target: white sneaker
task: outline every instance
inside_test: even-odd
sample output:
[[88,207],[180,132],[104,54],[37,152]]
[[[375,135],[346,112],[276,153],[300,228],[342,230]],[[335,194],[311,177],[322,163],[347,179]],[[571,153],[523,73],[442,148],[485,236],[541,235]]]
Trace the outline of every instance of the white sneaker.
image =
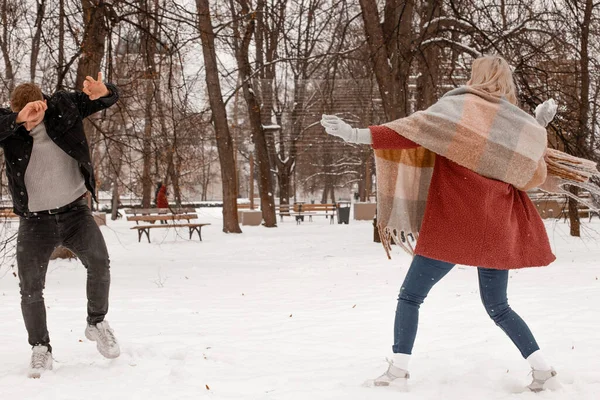
[[532,369],[532,374],[533,378],[532,383],[527,387],[533,392],[539,392],[545,390],[556,390],[562,387],[557,377],[557,372],[553,369],[546,371],[541,371]]
[[397,386],[405,390],[408,389],[407,382],[410,377],[410,375],[408,371],[401,368],[395,367],[392,360],[386,359],[389,365],[387,371],[383,374],[374,380],[374,386],[388,386],[392,385]]
[[88,325],[85,331],[85,335],[88,340],[97,342],[97,350],[105,357],[111,359],[119,357],[120,353],[120,348],[113,331],[106,320],[94,325]]
[[40,375],[47,370],[52,370],[53,366],[53,362],[52,355],[47,346],[38,345],[33,347],[33,352],[31,358],[28,376],[30,378],[38,379],[42,376]]

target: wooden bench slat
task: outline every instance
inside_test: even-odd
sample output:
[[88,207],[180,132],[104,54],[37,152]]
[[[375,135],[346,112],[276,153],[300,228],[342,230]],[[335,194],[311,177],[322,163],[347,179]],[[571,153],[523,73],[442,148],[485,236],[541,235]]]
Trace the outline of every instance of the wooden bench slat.
[[150,229],[159,228],[172,228],[187,227],[189,230],[189,239],[191,240],[194,232],[198,233],[199,240],[202,241],[201,230],[202,226],[212,225],[209,223],[190,223],[186,224],[173,224],[151,225],[141,225],[132,227],[129,229],[136,229],[138,233],[138,242],[141,242],[141,237],[145,233],[149,244],[150,242]]
[[188,207],[184,207],[180,208],[154,208],[142,209],[144,208],[136,209],[137,208],[124,209],[126,214],[140,215],[163,214],[176,214],[195,213],[197,209]]
[[146,222],[159,221],[182,220],[189,220],[198,218],[198,214],[170,214],[168,215],[139,215],[127,217],[127,221],[142,221]]
[[211,225],[210,223],[203,223],[201,224],[173,224],[151,225],[139,225],[129,228],[132,229],[144,229],[161,228],[182,227],[191,227],[200,226],[200,227],[204,226]]

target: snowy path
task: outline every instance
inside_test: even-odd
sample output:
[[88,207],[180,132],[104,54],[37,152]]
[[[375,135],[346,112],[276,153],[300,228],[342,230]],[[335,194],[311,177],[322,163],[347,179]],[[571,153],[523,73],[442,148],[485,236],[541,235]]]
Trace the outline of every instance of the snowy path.
[[30,352],[20,311],[17,281],[4,264],[0,270],[0,399],[190,399],[437,399],[599,399],[600,395],[600,239],[600,222],[588,224],[584,240],[569,239],[567,225],[551,222],[547,225],[558,259],[550,268],[513,271],[509,295],[513,307],[525,318],[562,379],[571,382],[560,392],[514,394],[529,382],[528,367],[512,344],[487,316],[480,303],[475,268],[457,267],[434,290],[422,308],[420,330],[411,369],[410,393],[399,393],[390,388],[364,388],[363,383],[383,372],[390,347],[397,293],[410,260],[400,252],[389,262],[380,246],[371,242],[372,228],[369,222],[330,226],[323,220],[298,226],[288,221],[275,230],[245,227],[243,235],[223,235],[215,210],[201,211],[202,219],[214,223],[203,231],[204,242],[190,241],[173,233],[152,232],[153,244],[139,243],[127,222],[120,221],[103,228],[111,252],[113,282],[109,320],[121,342],[122,356],[115,360],[104,360],[84,337],[85,317],[85,272],[78,262],[52,262],[48,273],[46,295],[50,333],[54,349],[55,369],[36,381],[25,377]]

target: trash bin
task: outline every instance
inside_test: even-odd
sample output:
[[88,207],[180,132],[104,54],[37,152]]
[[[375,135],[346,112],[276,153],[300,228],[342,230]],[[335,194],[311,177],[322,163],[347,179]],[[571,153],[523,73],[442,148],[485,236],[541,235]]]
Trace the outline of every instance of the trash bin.
[[338,224],[346,223],[344,224],[349,224],[350,214],[350,207],[351,203],[349,202],[340,202],[337,204]]

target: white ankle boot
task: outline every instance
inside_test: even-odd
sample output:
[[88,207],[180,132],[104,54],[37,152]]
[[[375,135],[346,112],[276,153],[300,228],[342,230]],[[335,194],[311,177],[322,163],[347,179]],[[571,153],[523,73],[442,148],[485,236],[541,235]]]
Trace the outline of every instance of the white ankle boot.
[[410,377],[409,371],[395,366],[393,360],[386,359],[389,365],[387,371],[383,374],[374,380],[374,386],[391,386],[389,385],[397,386],[405,390],[407,389],[407,382]]
[[533,378],[532,383],[528,386],[529,390],[535,392],[539,392],[545,390],[556,390],[562,387],[557,377],[557,373],[553,368],[547,371],[543,371],[532,369],[532,374]]
[[33,347],[33,348],[28,375],[28,377],[36,379],[40,378],[42,373],[48,370],[52,370],[53,366],[53,362],[52,355],[47,346],[38,345]]

